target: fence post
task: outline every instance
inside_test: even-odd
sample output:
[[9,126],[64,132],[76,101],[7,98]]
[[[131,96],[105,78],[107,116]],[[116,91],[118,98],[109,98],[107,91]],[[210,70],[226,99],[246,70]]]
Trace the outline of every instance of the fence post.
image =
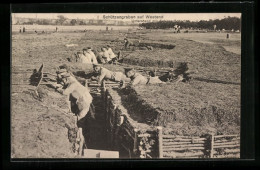
[[103,92],[104,91],[106,91],[106,84],[104,80],[102,83]]
[[163,152],[162,145],[163,147],[162,141],[163,143],[162,136],[162,127],[160,126],[158,126],[157,129],[158,144],[158,156],[159,158],[163,158]]
[[138,139],[137,132],[138,134],[138,129],[135,128],[134,131],[134,143],[133,152],[136,156],[137,152],[137,141],[138,143],[137,139],[138,141],[137,137]]
[[213,148],[214,144],[214,134],[210,134],[209,137],[209,143],[210,141],[209,145],[210,149],[209,147],[209,157],[212,158],[213,158],[213,154],[214,150]]

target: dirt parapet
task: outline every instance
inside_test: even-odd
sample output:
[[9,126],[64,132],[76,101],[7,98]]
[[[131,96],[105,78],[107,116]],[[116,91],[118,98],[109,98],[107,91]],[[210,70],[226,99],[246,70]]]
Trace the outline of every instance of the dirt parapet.
[[[220,134],[234,134],[239,133],[240,121],[240,111],[239,104],[235,98],[230,96],[225,99],[225,96],[221,96],[220,92],[211,92],[218,96],[213,99],[206,93],[207,91],[206,83],[199,83],[200,85],[204,84],[205,88],[203,89],[198,89],[194,88],[190,90],[192,86],[186,83],[181,83],[183,84],[173,88],[170,84],[163,85],[137,86],[126,91],[120,90],[117,91],[121,98],[122,104],[127,110],[132,119],[140,123],[144,123],[150,126],[164,126],[164,134],[185,135],[200,135],[209,133]],[[235,88],[234,85],[229,85],[231,87],[226,87],[226,93],[232,93],[232,88]],[[223,87],[228,85],[216,85]]]

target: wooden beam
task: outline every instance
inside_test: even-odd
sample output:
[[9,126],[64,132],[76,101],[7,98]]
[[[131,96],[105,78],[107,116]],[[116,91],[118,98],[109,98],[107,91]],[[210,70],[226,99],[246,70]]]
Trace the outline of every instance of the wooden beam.
[[158,154],[159,158],[163,158],[163,142],[162,138],[163,140],[162,135],[162,127],[160,126],[158,126],[157,129],[158,144],[158,149],[159,153]]

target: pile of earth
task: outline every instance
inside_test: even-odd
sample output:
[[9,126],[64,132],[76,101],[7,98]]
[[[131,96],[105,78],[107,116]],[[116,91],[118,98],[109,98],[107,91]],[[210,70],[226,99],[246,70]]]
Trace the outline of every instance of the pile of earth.
[[61,96],[61,95],[54,91],[49,91],[47,86],[41,86],[38,91],[39,95],[40,96],[36,96],[34,92],[29,90],[24,90],[26,91],[16,93],[12,93],[12,98],[11,103],[12,107],[11,120],[11,157],[14,158],[74,158],[76,157],[73,151],[73,143],[75,142],[75,138],[76,128],[73,116],[66,114],[68,110],[66,101],[65,96]]

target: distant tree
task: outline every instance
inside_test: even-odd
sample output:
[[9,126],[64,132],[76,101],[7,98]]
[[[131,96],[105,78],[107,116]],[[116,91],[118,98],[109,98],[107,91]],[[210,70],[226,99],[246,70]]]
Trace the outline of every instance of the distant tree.
[[139,24],[140,27],[143,27],[147,29],[165,29],[174,28],[174,25],[178,25],[182,28],[186,28],[203,29],[208,29],[212,30],[216,29],[216,25],[218,28],[219,29],[232,30],[232,29],[236,30],[240,30],[241,28],[241,18],[235,17],[225,17],[224,19],[218,20],[220,19],[205,21],[207,20],[193,21],[175,21],[160,21],[156,22],[144,23]]
[[77,21],[76,19],[72,19],[70,22],[71,25],[76,25]]
[[58,15],[57,18],[58,16],[57,24],[63,25],[62,24],[68,19],[66,17],[62,15]]
[[50,21],[51,20],[45,19],[42,20],[42,25],[50,25],[51,24]]
[[85,22],[81,20],[81,21],[78,22],[79,25],[86,25],[86,23]]

